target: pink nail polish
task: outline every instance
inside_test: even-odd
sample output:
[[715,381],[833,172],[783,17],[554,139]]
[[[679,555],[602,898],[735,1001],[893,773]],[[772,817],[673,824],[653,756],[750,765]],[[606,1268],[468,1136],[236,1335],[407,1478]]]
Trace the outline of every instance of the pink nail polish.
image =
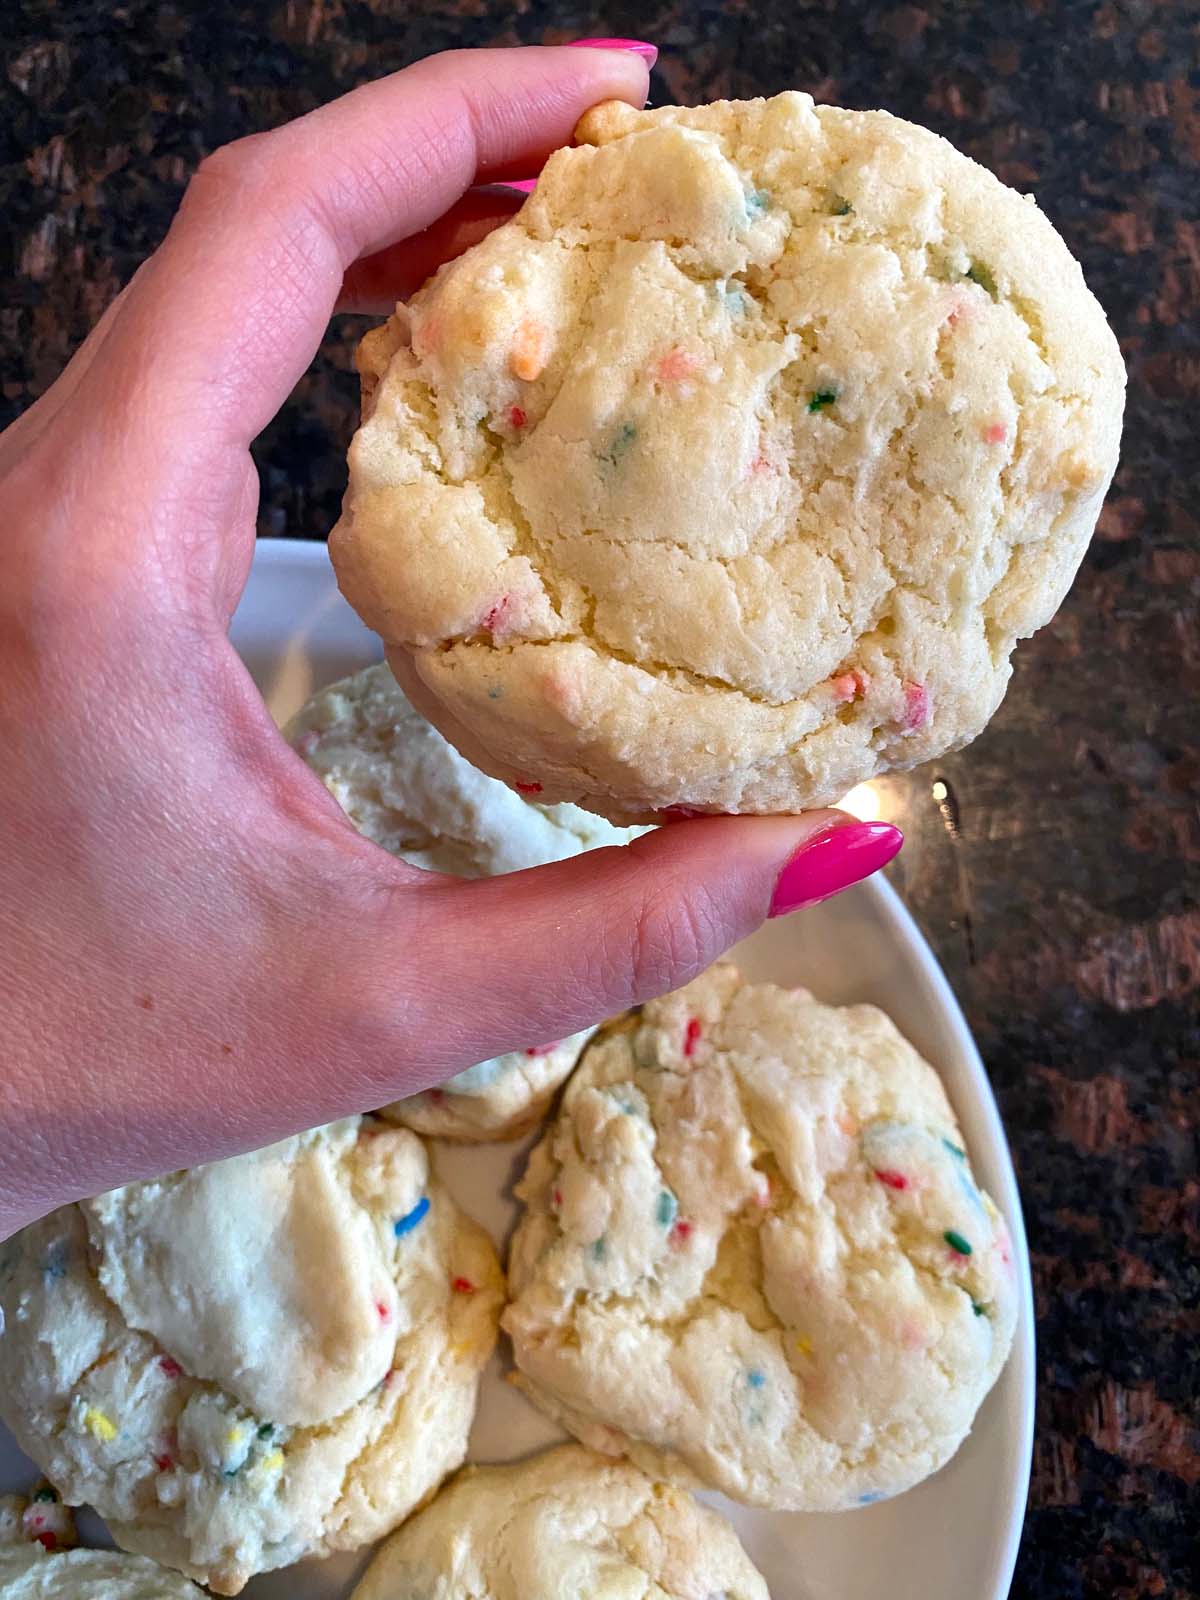
[[569,41],[570,47],[583,48],[622,50],[637,54],[651,66],[655,64],[658,54],[658,49],[655,45],[642,41],[624,38],[590,38],[585,39]]
[[531,193],[536,189],[537,179],[531,179],[527,180],[510,180],[502,186],[525,193]]
[[785,865],[777,880],[768,915],[773,918],[825,900],[869,876],[894,858],[903,844],[903,834],[893,824],[875,821],[849,823],[824,830],[803,844]]

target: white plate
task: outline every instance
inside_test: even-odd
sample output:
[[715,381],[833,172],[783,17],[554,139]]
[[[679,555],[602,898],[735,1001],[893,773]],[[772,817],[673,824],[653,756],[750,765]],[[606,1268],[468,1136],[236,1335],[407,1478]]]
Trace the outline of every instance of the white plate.
[[[1027,1248],[1014,1175],[992,1092],[965,1021],[929,948],[890,887],[879,878],[815,909],[769,925],[737,949],[737,961],[754,977],[803,984],[831,1002],[870,1001],[882,1007],[941,1073],[969,1144],[975,1171],[1010,1221],[1021,1300],[1014,1350],[964,1446],[942,1472],[893,1501],[838,1515],[774,1514],[747,1510],[710,1496],[731,1518],[778,1600],[1002,1600],[1008,1593],[1023,1517],[1031,1456],[1034,1388],[1033,1319]],[[290,715],[314,689],[379,658],[379,645],[339,598],[324,546],[283,540],[259,543],[247,589],[233,623],[232,636],[279,721]],[[527,1145],[438,1148],[437,1168],[462,1204],[503,1243],[516,1213],[508,1192]],[[472,1459],[495,1461],[519,1457],[562,1436],[504,1382],[498,1356],[486,1373],[472,1440]],[[244,1592],[248,1600],[342,1600],[365,1558],[345,1556],[254,1579]],[[0,1492],[25,1488],[35,1473],[0,1428]]]

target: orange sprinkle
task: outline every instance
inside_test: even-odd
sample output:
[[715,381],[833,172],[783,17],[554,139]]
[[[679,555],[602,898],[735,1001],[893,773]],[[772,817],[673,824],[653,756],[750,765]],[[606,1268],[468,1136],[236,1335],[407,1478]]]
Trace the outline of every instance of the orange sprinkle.
[[853,701],[866,693],[870,685],[870,677],[857,669],[850,669],[833,677],[828,682],[836,700],[843,702]]
[[543,324],[531,317],[526,317],[518,324],[510,351],[509,360],[510,371],[521,381],[534,381],[539,377],[546,365],[549,341],[547,331]]
[[1007,439],[1007,426],[1002,423],[992,423],[985,427],[983,431],[984,442],[990,445],[996,445],[1005,443]]

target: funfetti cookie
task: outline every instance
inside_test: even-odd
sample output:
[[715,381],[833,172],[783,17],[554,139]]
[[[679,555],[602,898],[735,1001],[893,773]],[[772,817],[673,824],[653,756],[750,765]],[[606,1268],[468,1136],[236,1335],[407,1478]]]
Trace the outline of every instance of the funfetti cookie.
[[494,1343],[504,1284],[490,1241],[432,1178],[424,1145],[409,1131],[353,1117],[248,1155],[129,1186],[55,1212],[0,1246],[0,1417],[69,1503],[94,1505],[121,1546],[153,1557],[226,1594],[236,1594],[252,1575],[316,1555],[356,1548],[389,1532],[464,1460],[480,1374]]
[[574,148],[553,154],[519,215],[446,267],[361,348],[365,415],[351,450],[349,492],[329,545],[343,592],[383,641],[408,696],[476,766],[620,821],[647,820],[671,806],[718,812],[785,812],[835,802],[857,783],[956,749],[979,733],[1002,700],[1013,646],[1054,614],[1081,560],[1117,459],[1125,378],[1115,339],[1065,244],[1036,206],[929,131],[881,112],[850,112],[790,91],[773,99],[638,112],[618,103],[585,115]]
[[[544,805],[477,771],[409,704],[386,665],[376,665],[323,689],[312,698],[284,730],[291,743],[320,777],[359,831],[397,856],[417,866],[463,877],[484,877],[556,861],[600,846],[625,844],[644,830],[619,828],[570,804]],[[427,1135],[470,1141],[512,1139],[536,1124],[569,1073],[592,1029],[557,1041],[531,1041],[524,1048],[472,1065],[439,1087],[384,1106],[380,1114]]]
[[590,1045],[517,1191],[525,1206],[509,1259],[510,1303],[501,1322],[512,1338],[520,1388],[583,1442],[673,1481],[719,1489],[740,1502],[779,1509],[841,1510],[898,1494],[937,1470],[956,1450],[1009,1353],[1018,1303],[1007,1229],[995,1206],[973,1180],[962,1138],[938,1077],[881,1012],[871,1006],[830,1007],[802,991],[746,982],[726,964],[608,1031]]
[[36,1545],[0,1545],[0,1600],[204,1600],[203,1592],[183,1577],[143,1557],[116,1552],[76,1549],[52,1554]]
[[384,1545],[354,1593],[353,1600],[531,1600],[766,1600],[769,1591],[727,1521],[683,1491],[652,1480],[636,1469],[569,1444],[513,1466],[468,1468]]

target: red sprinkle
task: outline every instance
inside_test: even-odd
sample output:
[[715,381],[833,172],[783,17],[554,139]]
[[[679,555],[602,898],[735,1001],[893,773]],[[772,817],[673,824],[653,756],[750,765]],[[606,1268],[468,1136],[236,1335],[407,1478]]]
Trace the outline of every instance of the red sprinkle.
[[182,1368],[174,1359],[168,1356],[161,1356],[158,1363],[160,1368],[168,1378],[176,1379],[182,1376]]
[[534,794],[542,792],[543,787],[540,782],[521,782],[519,781],[514,784],[515,789],[522,794]]
[[382,1322],[387,1322],[390,1317],[390,1313],[386,1304],[381,1301],[375,1301],[375,1307]]
[[562,1044],[563,1040],[553,1040],[544,1044],[528,1047],[523,1051],[527,1057],[535,1057],[541,1055],[548,1055]]
[[561,1208],[563,1198],[561,1190],[556,1187],[552,1192],[552,1204],[555,1209]]
[[877,1179],[890,1188],[900,1191],[904,1190],[910,1185],[907,1176],[893,1170],[876,1170],[874,1174]]
[[172,1458],[166,1454],[157,1454],[153,1456],[154,1464],[159,1472],[166,1472],[174,1469],[175,1464]]
[[984,442],[990,445],[1003,444],[1007,438],[1007,426],[1002,423],[994,423],[987,426],[983,431]]
[[702,1027],[700,1021],[695,1018],[689,1018],[686,1025],[682,1050],[685,1057],[691,1057],[694,1053],[696,1045],[701,1037]]
[[906,680],[903,686],[905,709],[902,726],[905,731],[913,731],[921,727],[928,721],[930,713],[930,702],[928,692],[924,685]]
[[445,1099],[445,1092],[439,1088],[433,1088],[428,1091],[428,1095],[431,1101],[436,1104],[442,1104]]
[[693,1231],[693,1224],[685,1220],[680,1219],[675,1222],[668,1236],[669,1243],[676,1248],[681,1248],[685,1246]]
[[45,1531],[34,1534],[35,1542],[40,1544],[49,1552],[53,1552],[57,1545],[57,1537],[52,1531]]
[[692,377],[699,369],[700,363],[698,358],[681,347],[675,346],[658,360],[656,367],[656,376],[664,382],[680,381]]
[[503,623],[510,604],[510,599],[509,595],[504,595],[498,602],[489,609],[482,619],[481,626],[484,631],[493,632]]
[[475,1285],[468,1279],[462,1276],[457,1276],[452,1279],[451,1287],[455,1293],[466,1295],[472,1295],[475,1291]]
[[519,429],[525,426],[527,419],[527,414],[524,409],[516,405],[509,407],[508,418],[511,426],[515,429]]

